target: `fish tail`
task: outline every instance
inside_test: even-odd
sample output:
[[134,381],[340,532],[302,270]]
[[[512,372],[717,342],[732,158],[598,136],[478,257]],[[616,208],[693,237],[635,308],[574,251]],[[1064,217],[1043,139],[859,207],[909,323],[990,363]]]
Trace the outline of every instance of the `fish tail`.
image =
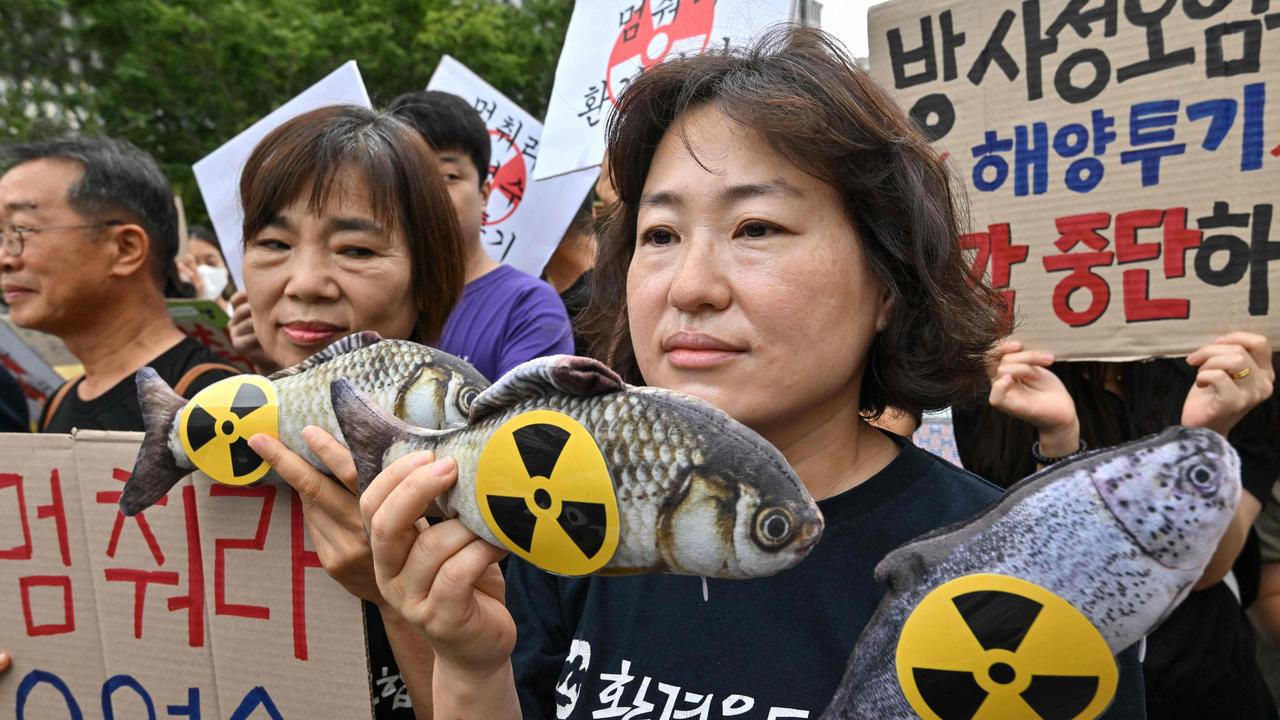
[[173,390],[151,367],[143,366],[136,375],[139,403],[143,416],[145,435],[134,468],[119,500],[121,513],[131,516],[143,511],[165,496],[191,470],[180,467],[169,445],[169,439],[176,417],[187,401]]
[[382,470],[387,451],[396,443],[407,442],[427,450],[432,444],[431,439],[436,433],[410,425],[385,410],[348,380],[340,378],[331,382],[331,400],[335,416],[346,444],[353,456],[361,494]]

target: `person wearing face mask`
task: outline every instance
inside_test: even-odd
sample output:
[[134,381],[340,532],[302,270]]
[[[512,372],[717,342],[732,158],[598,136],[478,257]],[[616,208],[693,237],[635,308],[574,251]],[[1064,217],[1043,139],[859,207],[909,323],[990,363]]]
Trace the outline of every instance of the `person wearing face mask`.
[[14,323],[58,336],[85,367],[85,374],[63,385],[48,401],[37,426],[41,431],[65,433],[75,428],[138,431],[144,430],[134,377],[141,366],[150,366],[179,393],[188,398],[210,384],[238,373],[197,341],[184,336],[169,317],[164,300],[166,288],[176,287],[175,257],[178,246],[177,214],[170,185],[151,156],[122,140],[72,137],[12,146],[0,153],[7,170],[0,179],[0,282]]
[[[687,392],[717,406],[779,448],[817,502],[826,520],[822,538],[802,563],[773,577],[723,581],[671,575],[569,578],[551,575],[512,557],[504,581],[496,562],[505,555],[453,519],[426,526],[418,518],[459,475],[453,459],[413,453],[386,467],[364,492],[360,505],[371,534],[376,580],[388,602],[428,638],[434,650],[435,713],[438,717],[560,719],[685,714],[817,718],[839,685],[855,642],[885,592],[872,570],[889,551],[926,532],[969,518],[998,499],[998,488],[866,422],[891,406],[909,412],[941,408],[969,394],[984,380],[984,359],[1000,334],[1001,301],[987,286],[973,284],[957,240],[959,229],[946,167],[903,111],[829,37],[816,30],[786,28],[746,50],[715,51],[650,67],[624,89],[608,129],[608,151],[619,214],[602,235],[585,325],[598,355],[628,381]],[[1143,715],[1140,665],[1133,650],[1121,654],[1119,689],[1107,718],[1139,718]]]
[[[310,111],[279,126],[260,142],[245,164],[240,189],[244,218],[244,290],[252,331],[268,364],[275,367],[294,366],[347,334],[374,330],[383,337],[432,344],[441,336],[448,316],[462,293],[466,252],[458,224],[432,152],[413,129],[394,117],[353,106],[336,106]],[[269,436],[254,436],[249,443],[302,496],[306,524],[324,570],[364,603],[375,718],[414,718],[414,705],[430,708],[430,683],[414,683],[432,663],[429,645],[386,604],[374,581],[368,543],[358,510],[355,469],[349,452],[322,429],[308,427],[303,438],[327,467],[316,468]],[[381,688],[395,686],[396,675],[408,686],[400,692],[382,693]]]
[[188,256],[179,262],[180,274],[184,280],[192,284],[195,289],[195,296],[200,299],[216,301],[220,307],[229,312],[231,308],[229,301],[236,291],[216,236],[213,231],[202,226],[191,226],[188,231]]

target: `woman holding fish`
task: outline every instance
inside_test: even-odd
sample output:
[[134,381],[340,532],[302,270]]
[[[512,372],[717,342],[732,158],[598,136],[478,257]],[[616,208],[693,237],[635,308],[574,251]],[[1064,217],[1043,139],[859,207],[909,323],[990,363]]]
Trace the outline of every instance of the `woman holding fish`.
[[[365,604],[374,676],[400,674],[417,705],[430,706],[430,686],[413,680],[429,671],[432,656],[418,634],[383,600],[373,580],[369,551],[357,506],[355,472],[349,453],[329,434],[337,431],[328,412],[328,384],[330,377],[352,377],[390,406],[413,405],[407,415],[416,423],[435,428],[466,416],[456,407],[487,383],[467,364],[421,346],[394,342],[408,339],[424,345],[438,337],[462,289],[464,245],[433,155],[417,132],[392,117],[353,107],[329,107],[306,113],[276,129],[257,146],[242,175],[241,195],[245,213],[244,277],[255,335],[269,361],[287,369],[274,381],[280,389],[282,435],[304,437],[300,455],[266,434],[252,438],[251,445],[301,495],[309,533],[325,570]],[[413,708],[396,708],[396,697],[374,697],[377,718],[413,717]],[[435,396],[439,384],[451,390],[438,396],[444,405],[413,400]],[[315,469],[328,469],[335,481]]]
[[[723,529],[702,547],[677,547],[627,577],[559,577],[513,560],[505,580],[495,564],[504,554],[457,518],[429,526],[419,518],[439,499],[448,507],[460,472],[453,459],[419,451],[393,461],[360,497],[381,596],[426,636],[434,650],[434,709],[442,717],[508,718],[659,717],[817,717],[833,698],[856,640],[885,592],[871,571],[891,549],[918,535],[967,518],[997,500],[998,489],[866,424],[888,405],[911,411],[943,407],[978,388],[999,328],[999,301],[988,288],[972,286],[957,244],[957,219],[945,168],[905,114],[826,35],[794,28],[773,34],[753,49],[680,59],[649,69],[626,88],[610,128],[608,158],[620,200],[601,243],[588,319],[598,354],[628,382],[682,391],[713,404],[775,446],[815,500],[826,522],[820,542],[795,537],[790,522],[754,510],[761,499],[713,472],[692,473],[679,486],[647,482],[625,466],[613,468],[621,496],[658,518],[656,543],[689,525]],[[1141,717],[1141,682],[1135,659],[1125,654],[1112,717]],[[743,560],[785,551],[805,559],[787,570]],[[635,432],[638,456],[665,450],[648,426]],[[586,408],[593,393],[622,387],[607,378],[578,391]],[[557,369],[543,369],[559,389],[587,382],[555,380]],[[714,454],[717,437],[709,434],[700,452]],[[502,413],[502,392],[484,410]],[[707,580],[662,570],[738,579]]]

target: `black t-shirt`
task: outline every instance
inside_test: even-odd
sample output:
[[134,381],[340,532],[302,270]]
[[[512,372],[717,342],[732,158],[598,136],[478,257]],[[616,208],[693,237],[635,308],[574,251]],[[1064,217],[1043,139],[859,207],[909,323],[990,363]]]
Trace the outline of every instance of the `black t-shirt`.
[[[79,398],[77,386],[83,378],[71,381],[74,385],[64,396],[43,431],[51,433],[69,433],[73,428],[84,429],[125,431],[144,431],[144,425],[134,376],[131,374],[99,397],[87,401]],[[183,393],[188,399],[210,384],[237,374],[213,353],[195,339],[185,338],[148,363],[170,386],[174,385],[191,369],[200,364],[218,364],[223,366],[201,373]],[[42,426],[48,411],[47,405],[41,417]]]
[[[873,568],[889,551],[924,532],[971,517],[997,500],[999,489],[895,437],[901,452],[886,468],[857,487],[818,503],[826,522],[823,537],[804,562],[773,577],[748,580],[706,580],[696,577],[667,575],[573,578],[555,577],[514,558],[507,572],[507,603],[518,625],[517,645],[512,660],[524,718],[624,718],[629,710],[642,710],[629,717],[770,718],[819,717],[839,685],[855,642],[886,590],[873,577]],[[1141,672],[1133,652],[1121,655],[1121,686],[1109,717],[1142,718]]]
[[416,716],[411,699],[392,650],[379,609],[369,602],[362,602],[369,659],[372,706],[375,720],[415,720]]
[[6,368],[0,367],[0,432],[30,432],[28,406],[24,392],[13,375]]
[[588,356],[588,346],[585,338],[581,333],[578,326],[578,319],[588,303],[589,299],[589,286],[592,270],[588,269],[570,286],[560,293],[560,298],[564,304],[573,329],[575,354],[581,356]]

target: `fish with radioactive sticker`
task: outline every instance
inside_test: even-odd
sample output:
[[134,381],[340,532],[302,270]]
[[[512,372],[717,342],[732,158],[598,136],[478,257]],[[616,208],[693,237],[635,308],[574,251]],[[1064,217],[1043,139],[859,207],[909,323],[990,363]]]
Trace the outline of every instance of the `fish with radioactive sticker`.
[[768,576],[800,563],[817,541],[824,525],[819,509],[780,452],[757,434],[706,403],[678,392],[626,385],[612,370],[587,357],[555,356],[531,360],[513,369],[475,399],[467,427],[439,430],[417,429],[390,415],[347,380],[332,383],[334,412],[355,460],[362,492],[384,466],[411,452],[425,449],[457,460],[459,481],[437,501],[445,516],[457,518],[480,537],[548,571],[568,576],[665,572],[723,578]]
[[921,536],[888,554],[874,573],[889,589],[857,642],[840,685],[823,720],[922,718],[1095,718],[1107,709],[1115,694],[1118,674],[1114,655],[1148,635],[1181,602],[1201,576],[1233,516],[1240,494],[1239,457],[1222,436],[1210,430],[1174,427],[1152,437],[1059,463],[1014,485],[997,504],[968,521]]
[[137,373],[137,386],[146,429],[143,443],[119,504],[125,515],[137,514],[159,500],[181,479],[197,468],[223,484],[247,485],[265,477],[271,468],[248,447],[248,439],[258,432],[273,435],[320,470],[326,467],[303,442],[302,431],[308,424],[320,427],[342,440],[330,403],[329,382],[338,377],[347,378],[403,420],[422,427],[439,428],[465,423],[472,402],[489,382],[468,363],[447,353],[408,341],[384,340],[376,332],[361,332],[342,338],[301,363],[268,376],[245,375],[227,378],[202,390],[189,402],[176,393],[148,366]]

